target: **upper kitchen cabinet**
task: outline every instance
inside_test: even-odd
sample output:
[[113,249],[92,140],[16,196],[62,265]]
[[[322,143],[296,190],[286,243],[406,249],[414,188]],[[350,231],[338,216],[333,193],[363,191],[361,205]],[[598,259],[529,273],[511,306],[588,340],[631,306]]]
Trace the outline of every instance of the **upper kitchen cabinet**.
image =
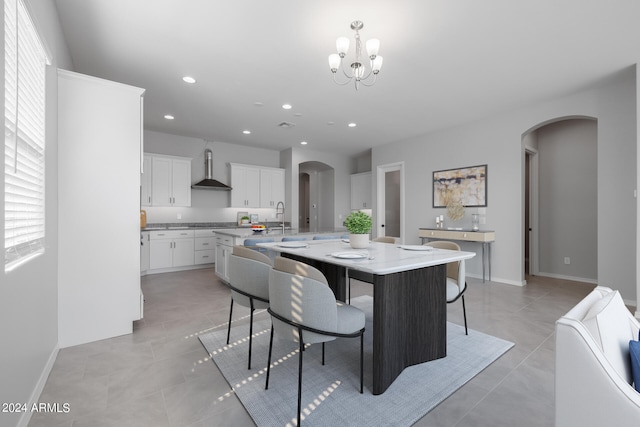
[[152,193],[151,195],[152,182],[151,178],[152,172],[152,159],[150,155],[144,153],[143,160],[143,168],[142,172],[140,176],[141,188],[141,206],[152,206]]
[[372,172],[365,172],[351,175],[351,210],[366,209],[372,209]]
[[187,207],[191,205],[191,160],[187,158],[169,156],[151,155],[151,161],[152,165],[151,170],[151,206],[164,206]]
[[231,207],[252,208],[260,208],[260,168],[255,166],[243,165],[231,163]]
[[274,168],[272,169],[262,168],[260,171],[260,208],[276,208],[278,202],[280,201],[284,202],[285,192],[285,174],[283,169],[278,169]]
[[142,296],[140,286],[140,180],[142,158],[141,151],[143,131],[143,89],[58,69],[57,141],[58,183],[57,247],[52,248],[58,257],[58,346],[62,348],[132,333],[134,320],[142,318]]

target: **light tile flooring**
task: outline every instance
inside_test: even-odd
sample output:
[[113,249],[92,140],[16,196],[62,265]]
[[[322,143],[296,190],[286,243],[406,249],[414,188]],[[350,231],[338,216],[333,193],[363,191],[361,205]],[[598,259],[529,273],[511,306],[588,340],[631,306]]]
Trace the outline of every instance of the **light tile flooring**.
[[[41,403],[70,403],[70,412],[55,414],[35,413],[28,426],[64,427],[149,426],[252,426],[253,422],[199,342],[198,334],[226,327],[229,307],[229,291],[216,277],[212,269],[146,276],[141,279],[146,304],[144,319],[135,323],[133,334],[60,350],[40,399]],[[515,347],[420,420],[415,426],[552,426],[554,422],[554,321],[566,312],[595,286],[588,284],[530,276],[528,286],[520,287],[470,279],[466,298],[468,321],[471,328],[515,342]],[[461,303],[448,304],[448,320],[462,324]],[[352,286],[353,296],[372,292],[369,285],[357,283]],[[248,316],[248,309],[237,308],[233,317]]]

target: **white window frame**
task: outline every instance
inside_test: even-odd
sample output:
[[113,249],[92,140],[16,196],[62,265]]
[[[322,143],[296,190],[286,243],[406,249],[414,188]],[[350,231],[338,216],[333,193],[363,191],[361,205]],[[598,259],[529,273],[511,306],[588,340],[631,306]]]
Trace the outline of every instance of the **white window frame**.
[[5,134],[4,159],[4,216],[5,272],[12,270],[45,251],[45,153],[46,65],[50,63],[48,55],[29,12],[22,0],[4,0],[5,65]]

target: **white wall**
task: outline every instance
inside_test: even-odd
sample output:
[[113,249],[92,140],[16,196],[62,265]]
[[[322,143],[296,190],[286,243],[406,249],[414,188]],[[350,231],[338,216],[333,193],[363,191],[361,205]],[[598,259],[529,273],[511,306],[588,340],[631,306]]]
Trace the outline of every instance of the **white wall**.
[[[8,274],[2,273],[0,292],[0,337],[3,349],[0,353],[0,402],[28,402],[39,395],[57,353],[57,323],[58,319],[57,292],[57,250],[58,238],[57,189],[58,185],[57,144],[57,67],[68,68],[73,67],[57,16],[57,12],[53,0],[26,1],[35,18],[38,29],[47,44],[52,64],[47,68],[46,125],[46,192],[45,196],[46,202],[46,248],[44,254]],[[27,421],[31,414],[0,413],[0,425],[16,425]],[[4,174],[4,162],[0,162],[0,173]],[[2,216],[0,229],[4,231],[4,216]],[[4,145],[0,150],[4,159]],[[4,206],[4,194],[0,202]]]
[[[230,171],[229,163],[238,163],[261,166],[274,167],[280,167],[280,155],[278,151],[243,146],[219,142],[206,141],[202,139],[180,136],[145,130],[144,135],[144,152],[178,156],[191,158],[192,184],[200,181],[205,177],[204,158],[205,147],[211,149],[213,153],[213,178],[227,185],[231,185]],[[248,209],[230,208],[230,191],[192,189],[192,204],[190,208],[166,207],[145,207],[148,223],[225,222],[236,221],[236,211]],[[257,209],[250,209],[250,213],[257,213],[261,221],[270,220],[275,220],[275,209]],[[178,214],[182,214],[182,219],[177,219]]]
[[[592,231],[598,228],[597,215],[597,121],[582,119],[560,121],[544,126],[535,131],[537,135],[539,163],[539,224],[537,228],[539,235],[539,249],[538,254],[540,275],[586,281],[595,281],[597,277],[597,233]],[[570,264],[564,264],[564,257],[570,257]]]
[[[433,226],[435,215],[445,211],[431,207],[432,171],[488,163],[488,204],[484,228],[496,230],[496,241],[493,245],[492,275],[494,280],[521,285],[524,277],[523,260],[524,153],[521,147],[522,135],[543,123],[565,117],[595,117],[598,121],[598,283],[619,289],[625,299],[635,301],[635,241],[636,203],[633,192],[636,184],[636,131],[635,68],[629,68],[588,90],[435,133],[374,148],[372,155],[372,169],[375,174],[376,166],[399,161],[405,161],[406,185],[406,219],[407,243],[418,243],[417,228],[427,226]],[[478,276],[482,273],[478,255],[467,264],[469,273]],[[464,249],[478,250],[477,246],[465,244]],[[466,218],[474,211],[468,208]]]

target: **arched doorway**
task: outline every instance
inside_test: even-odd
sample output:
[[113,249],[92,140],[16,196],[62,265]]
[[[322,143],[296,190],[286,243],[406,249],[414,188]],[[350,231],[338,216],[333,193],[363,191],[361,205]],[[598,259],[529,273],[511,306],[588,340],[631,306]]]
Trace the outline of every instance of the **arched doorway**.
[[299,163],[299,214],[298,227],[300,231],[309,231],[313,232],[325,230],[332,230],[334,227],[335,205],[334,198],[335,176],[334,169],[325,163],[314,161]]
[[525,282],[528,274],[596,283],[597,279],[597,210],[597,121],[589,117],[565,117],[543,123],[522,135],[523,158],[524,246],[523,269]]

